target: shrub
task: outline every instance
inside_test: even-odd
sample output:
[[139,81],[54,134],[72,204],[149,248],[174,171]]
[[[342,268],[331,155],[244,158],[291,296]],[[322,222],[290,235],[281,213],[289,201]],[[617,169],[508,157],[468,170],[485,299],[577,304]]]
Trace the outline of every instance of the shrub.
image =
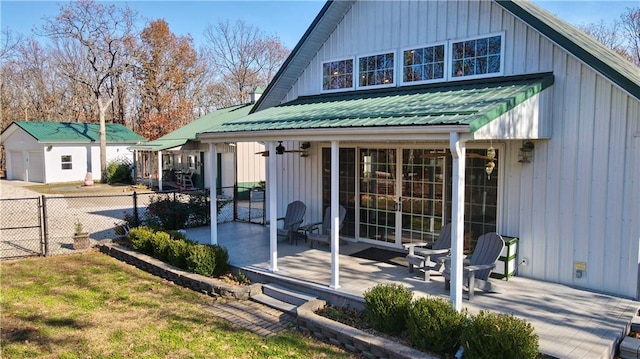
[[107,167],[105,181],[110,184],[117,183],[132,184],[133,180],[131,175],[132,165],[127,159],[117,159],[110,162]]
[[219,276],[224,274],[229,271],[229,266],[228,262],[229,258],[228,252],[226,248],[218,245],[212,245],[215,257],[215,268],[213,272],[213,276]]
[[210,224],[210,216],[209,191],[194,191],[189,193],[189,200],[187,205],[188,207],[189,215],[185,225],[188,227],[195,227],[202,226]]
[[453,309],[448,301],[436,298],[425,298],[423,297],[416,300],[408,307],[407,326],[410,338],[412,342],[417,348],[434,352],[441,355],[450,354],[454,354],[460,346],[460,339],[467,320],[466,313],[460,313]]
[[187,269],[187,257],[189,254],[189,248],[193,245],[188,242],[180,240],[171,240],[166,249],[166,253],[167,261],[171,264],[179,268],[183,269]]
[[129,232],[129,240],[131,244],[132,249],[145,254],[153,255],[153,245],[151,239],[154,233],[153,230],[147,227],[138,227],[136,228],[132,228]]
[[144,222],[150,227],[162,230],[175,230],[183,228],[189,215],[188,204],[175,199],[175,193],[173,199],[168,195],[158,195],[151,198],[144,216]]
[[168,233],[160,231],[155,232],[151,238],[151,242],[153,247],[153,256],[158,259],[166,262],[168,258],[168,254],[167,250],[171,242],[173,241]]
[[464,348],[464,359],[485,358],[504,358],[535,359],[539,354],[538,337],[530,323],[508,314],[493,313],[481,311],[479,315],[475,316],[466,327],[462,335],[462,344]]
[[216,256],[214,247],[212,246],[200,244],[189,245],[189,253],[187,257],[187,267],[189,271],[206,276],[212,276],[216,267]]
[[406,328],[406,319],[407,311],[412,299],[412,292],[407,288],[399,284],[379,284],[368,290],[364,294],[364,298],[366,305],[367,315],[372,324],[376,329],[389,334],[398,334]]

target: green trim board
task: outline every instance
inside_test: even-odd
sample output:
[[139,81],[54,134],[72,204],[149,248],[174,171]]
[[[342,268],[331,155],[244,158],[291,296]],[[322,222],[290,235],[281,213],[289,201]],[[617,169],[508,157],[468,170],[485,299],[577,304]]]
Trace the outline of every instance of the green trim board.
[[[16,121],[12,123],[22,129],[39,142],[58,143],[99,143],[100,139],[99,130],[99,124],[95,123],[46,122],[36,121]],[[108,144],[119,143],[135,143],[146,139],[121,124],[106,123],[105,127],[106,131],[106,140]]]
[[500,77],[482,80],[472,80],[449,83],[364,91],[356,91],[301,97],[293,101],[263,110],[235,120],[226,122],[213,127],[207,132],[216,133],[303,129],[416,126],[459,125],[468,125],[471,132],[475,131],[504,114],[519,104],[544,90],[553,84],[555,78],[549,73],[531,75]]

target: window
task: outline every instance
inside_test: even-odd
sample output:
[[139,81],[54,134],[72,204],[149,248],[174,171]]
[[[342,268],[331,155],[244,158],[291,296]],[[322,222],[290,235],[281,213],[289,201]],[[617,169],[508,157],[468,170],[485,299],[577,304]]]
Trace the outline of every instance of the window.
[[326,62],[322,64],[323,84],[323,91],[353,89],[353,59],[345,59],[336,61]]
[[415,82],[428,82],[436,80],[443,80],[445,77],[445,44],[439,44],[439,45],[417,48],[408,49],[403,52],[403,83]]
[[384,86],[395,84],[394,77],[394,52],[380,54],[369,56],[359,57],[359,81],[358,83],[359,87]]
[[70,155],[62,155],[61,158],[61,169],[64,170],[71,170],[72,168],[72,156]]
[[467,40],[456,42],[452,42],[451,47],[451,78],[456,78],[492,74],[501,74],[503,70],[502,62],[503,58],[502,53],[502,34],[493,36]]

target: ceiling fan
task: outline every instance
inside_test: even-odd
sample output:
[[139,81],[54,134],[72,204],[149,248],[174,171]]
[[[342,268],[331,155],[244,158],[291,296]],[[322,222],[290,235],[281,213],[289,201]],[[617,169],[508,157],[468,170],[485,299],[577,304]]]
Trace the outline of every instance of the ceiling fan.
[[[286,150],[284,146],[282,144],[283,141],[278,141],[278,146],[276,146],[275,151],[276,155],[281,155],[285,153],[300,153],[302,158],[303,157],[307,157],[308,155],[308,150],[311,146],[310,142],[302,142],[300,145],[300,149],[292,150]],[[259,154],[263,156],[264,157],[268,157],[269,155],[269,151],[267,150],[265,151],[256,152],[255,154]]]

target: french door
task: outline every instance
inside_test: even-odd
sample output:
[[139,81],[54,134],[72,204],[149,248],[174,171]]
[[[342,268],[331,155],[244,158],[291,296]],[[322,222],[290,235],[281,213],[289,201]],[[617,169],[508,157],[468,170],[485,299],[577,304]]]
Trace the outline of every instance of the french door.
[[[400,248],[404,243],[427,242],[434,241],[443,225],[451,221],[452,161],[448,150],[440,148],[425,149],[411,148],[340,148],[339,201],[348,211],[341,234],[375,244]],[[495,168],[491,174],[486,173],[486,149],[467,149],[465,185],[465,249],[471,252],[479,235],[496,230],[498,191],[498,162],[494,163]],[[323,207],[330,206],[331,162],[330,149],[326,147],[323,151]]]
[[360,199],[359,238],[399,247],[404,243],[432,241],[441,228],[445,212],[445,169],[447,153],[443,150],[413,149],[359,149],[359,185]]

